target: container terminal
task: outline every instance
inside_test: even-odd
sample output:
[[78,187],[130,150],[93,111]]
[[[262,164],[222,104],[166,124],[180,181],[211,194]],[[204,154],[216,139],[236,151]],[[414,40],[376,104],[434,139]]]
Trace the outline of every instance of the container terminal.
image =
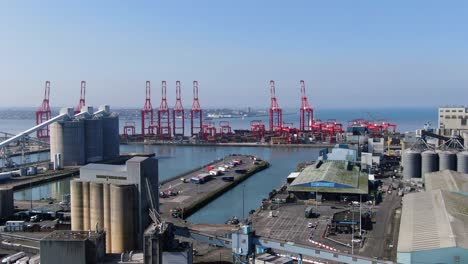
[[[464,263],[468,258],[462,229],[466,221],[463,217],[464,182],[468,180],[467,127],[468,107],[440,107],[438,129],[426,127],[413,133],[398,134],[395,130],[396,125],[385,122],[372,122],[361,119],[349,121],[345,132],[337,122],[333,127],[320,126],[320,130],[307,129],[306,137],[312,141],[336,145],[322,149],[318,160],[303,160],[291,174],[284,176],[284,185],[273,191],[246,217],[235,216],[225,224],[194,224],[187,221],[188,216],[259,170],[268,169],[268,162],[258,157],[243,155],[231,155],[163,182],[159,182],[157,159],[139,155],[121,155],[118,147],[127,135],[119,135],[119,116],[104,105],[95,111],[84,102],[86,83],[81,82],[82,96],[77,107],[62,109],[55,118],[48,114],[48,90],[51,84],[46,82],[46,96],[37,116],[38,125],[17,135],[6,135],[0,145],[4,159],[25,151],[28,144],[33,148],[40,143],[29,138],[32,133],[49,146],[50,162],[4,168],[0,210],[4,225],[0,233],[1,247],[7,254],[4,262],[33,263],[61,263],[75,260],[79,263],[182,263],[218,261],[217,254],[224,255],[223,260],[235,263],[425,263],[435,259],[442,263]],[[198,82],[194,82],[194,103],[190,112],[191,120],[190,136],[186,137],[183,122],[178,124],[164,111],[154,120],[150,97],[150,82],[146,84],[147,93],[145,114],[151,119],[142,119],[142,133],[134,137],[147,143],[210,141],[208,136],[220,134],[202,122],[203,113],[198,100]],[[13,201],[13,190],[47,180],[54,180],[54,176],[79,172],[79,177],[71,181],[71,194],[58,204],[34,201],[34,209],[27,204]],[[292,130],[284,125],[272,80],[271,87],[270,130],[252,129],[252,133],[262,132],[260,140],[269,144],[296,144],[301,130]],[[320,122],[312,118],[307,121],[307,98],[303,96],[301,124],[312,127]],[[177,81],[177,120],[185,116],[180,97],[181,84]],[[164,81],[161,108],[166,109]],[[302,95],[305,95],[304,83],[300,82]]]

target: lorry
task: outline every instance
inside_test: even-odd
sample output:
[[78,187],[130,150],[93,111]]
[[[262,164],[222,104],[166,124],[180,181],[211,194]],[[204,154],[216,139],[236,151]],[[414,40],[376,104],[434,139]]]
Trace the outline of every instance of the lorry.
[[317,212],[314,212],[314,207],[310,206],[305,209],[305,218],[316,218],[320,216],[321,215]]

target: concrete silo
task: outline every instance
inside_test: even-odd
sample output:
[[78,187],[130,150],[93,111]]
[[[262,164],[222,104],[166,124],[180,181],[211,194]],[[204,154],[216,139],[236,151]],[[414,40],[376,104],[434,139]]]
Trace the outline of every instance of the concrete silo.
[[71,186],[70,192],[71,198],[71,230],[83,230],[83,193],[82,182],[78,180],[73,180],[69,182]]
[[103,128],[102,123],[104,122],[100,119],[95,118],[91,119],[84,119],[85,129],[85,150],[86,162],[92,162],[101,161],[103,158]]
[[468,151],[465,151],[457,153],[457,171],[463,173],[468,173]]
[[449,170],[456,171],[457,167],[457,159],[456,152],[452,151],[442,151],[440,152],[439,153],[439,170]]
[[89,230],[91,229],[90,220],[90,187],[89,182],[85,181],[82,182],[82,186],[83,192],[82,191],[83,203],[83,230]]
[[104,220],[103,187],[103,183],[92,182],[91,181],[89,185],[90,191],[90,227],[93,231],[97,226],[98,230],[103,230],[104,226]]
[[50,127],[50,156],[53,161],[56,154],[61,154],[63,166],[73,166],[82,165],[86,163],[85,154],[85,141],[84,122],[81,120],[74,120],[70,121],[60,121],[53,123]]
[[421,163],[421,174],[423,178],[425,174],[425,173],[434,172],[439,170],[439,157],[437,152],[431,150],[427,150],[427,151],[422,152],[421,157],[422,162]]
[[106,232],[106,252],[111,254],[112,250],[112,237],[111,214],[110,193],[110,184],[106,183],[103,183],[103,205],[104,229]]
[[119,125],[119,121],[118,114],[113,113],[108,116],[102,116],[103,136],[103,159],[111,159],[119,157],[120,153],[120,146]]
[[135,247],[134,239],[135,235],[135,219],[136,209],[135,211],[136,194],[135,185],[121,185],[111,184],[110,188],[111,212],[111,223],[112,253],[120,253]]
[[404,152],[403,159],[403,177],[405,180],[409,180],[412,178],[421,178],[421,152],[413,150],[407,150]]

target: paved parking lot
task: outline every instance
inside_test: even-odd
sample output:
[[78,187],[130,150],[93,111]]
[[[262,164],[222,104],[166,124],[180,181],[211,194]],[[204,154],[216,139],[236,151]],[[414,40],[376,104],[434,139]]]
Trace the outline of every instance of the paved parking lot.
[[[321,237],[326,230],[328,224],[330,223],[333,213],[340,209],[333,209],[329,206],[318,206],[318,211],[321,215],[317,218],[305,218],[304,214],[305,210],[309,205],[299,204],[285,204],[280,205],[279,210],[273,210],[274,217],[270,217],[270,210],[259,211],[253,218],[253,227],[257,235],[270,238],[314,246],[310,241],[311,240],[330,246],[339,250],[347,250],[347,248]],[[310,222],[315,227],[307,227]]]
[[[210,165],[216,168],[234,159],[241,159],[243,163],[235,168],[225,172],[223,175],[213,177],[211,180],[203,184],[195,184],[190,182],[190,178],[198,175],[202,173],[207,173],[207,171],[204,167],[193,172],[189,173],[165,183],[160,186],[159,191],[164,192],[170,190],[178,195],[165,198],[160,198],[160,212],[163,218],[171,219],[170,209],[177,207],[184,208],[188,207],[192,204],[198,203],[201,200],[214,191],[222,188],[227,185],[232,184],[232,182],[224,182],[221,178],[225,176],[232,176],[236,179],[241,177],[241,174],[235,172],[236,169],[249,169],[256,166],[252,164],[251,156],[240,155],[236,156],[227,156],[225,161],[221,160]],[[185,178],[188,182],[184,183],[179,178]]]

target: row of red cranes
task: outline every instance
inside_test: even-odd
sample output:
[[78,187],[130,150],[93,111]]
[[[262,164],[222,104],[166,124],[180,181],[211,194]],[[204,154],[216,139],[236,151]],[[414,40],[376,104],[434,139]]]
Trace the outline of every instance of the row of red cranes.
[[[146,96],[144,106],[141,110],[141,136],[156,136],[160,139],[170,139],[174,136],[183,138],[185,131],[185,111],[182,104],[181,95],[181,82],[176,80],[176,101],[172,111],[168,106],[166,93],[167,81],[161,81],[161,104],[157,110],[156,117],[151,101],[151,82],[146,80]],[[299,128],[295,128],[292,123],[283,123],[282,111],[276,98],[275,83],[272,79],[270,85],[271,103],[269,111],[269,133],[275,136],[281,136],[289,139],[291,135],[301,132],[307,132],[312,135],[323,139],[328,138],[331,142],[337,134],[343,132],[343,125],[334,119],[324,121],[314,118],[314,110],[309,104],[305,89],[305,82],[301,79],[300,84],[301,99]],[[204,140],[211,136],[232,134],[232,129],[228,121],[219,121],[219,134],[213,122],[203,122],[203,112],[200,105],[198,95],[198,82],[193,80],[193,102],[190,111],[190,136],[201,136]],[[348,127],[357,126],[365,127],[370,132],[376,134],[387,132],[391,129],[395,132],[396,125],[384,121],[372,122],[362,119],[356,119],[348,122]],[[46,80],[44,98],[42,104],[36,112],[36,125],[52,118],[49,100],[50,94],[50,82]],[[261,120],[254,120],[250,122],[251,135],[260,139],[265,136],[266,131],[265,126]],[[81,81],[79,102],[74,111],[77,115],[85,105],[86,81]],[[127,122],[123,129],[126,136],[136,134],[136,127],[134,122]],[[49,126],[37,131],[37,138],[48,139],[50,135]]]
[[[176,81],[176,100],[173,110],[170,109],[167,102],[167,85],[166,81],[161,81],[161,103],[157,110],[157,120],[155,119],[154,110],[151,103],[151,85],[150,81],[146,81],[146,97],[144,106],[141,111],[141,135],[146,136],[156,136],[160,139],[171,139],[172,136],[179,137],[183,137],[185,132],[185,111],[182,104],[181,95],[181,85],[180,81]],[[203,112],[200,105],[198,95],[198,82],[193,80],[193,102],[190,111],[190,135],[194,136],[202,134],[204,130],[212,130],[208,123],[204,125],[202,116]],[[124,127],[124,135],[126,136],[135,134],[135,124],[129,121]]]
[[[36,111],[36,126],[50,119],[51,118],[50,97],[50,81],[45,81],[45,87],[44,98],[40,107]],[[85,100],[86,81],[81,81],[80,99],[78,104],[74,110],[75,115],[81,111],[82,107],[86,105]],[[44,139],[48,139],[50,136],[50,131],[49,126],[47,126],[37,131],[37,138]]]
[[[300,109],[300,119],[299,128],[295,128],[292,123],[287,123],[283,122],[282,114],[282,110],[279,106],[275,92],[275,82],[271,79],[270,86],[271,102],[269,112],[269,130],[271,133],[275,133],[279,136],[284,136],[289,138],[291,134],[296,134],[300,132],[309,132],[318,137],[327,138],[331,141],[335,138],[337,133],[343,133],[343,128],[342,124],[333,119],[323,122],[319,119],[314,119],[314,111],[310,104],[306,95],[305,87],[305,83],[302,79],[300,82],[301,104]],[[256,135],[261,136],[264,134],[264,126],[259,120],[251,121],[251,132]]]

